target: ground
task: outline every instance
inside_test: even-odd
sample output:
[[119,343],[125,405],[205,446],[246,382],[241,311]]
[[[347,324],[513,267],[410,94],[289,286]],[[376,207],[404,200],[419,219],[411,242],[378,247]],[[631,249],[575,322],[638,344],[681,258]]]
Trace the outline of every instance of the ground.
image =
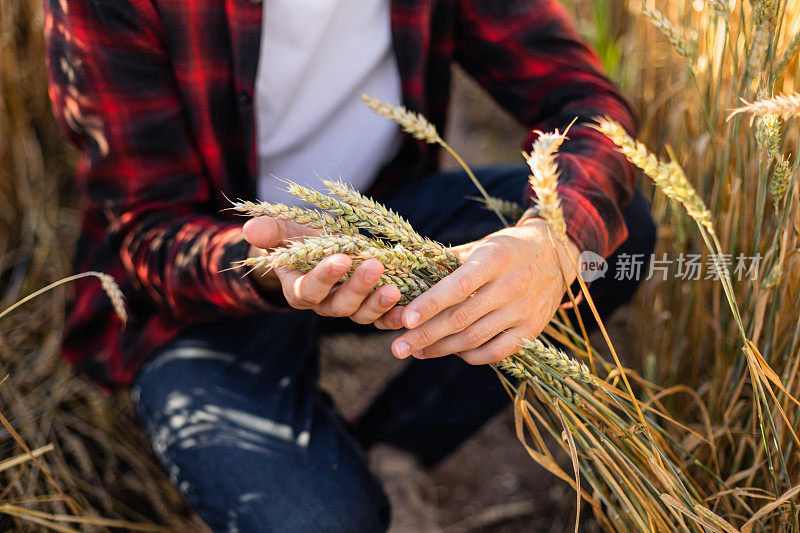
[[[440,465],[430,472],[423,470],[413,458],[387,446],[379,446],[370,453],[373,469],[383,481],[393,507],[392,533],[476,532],[481,531],[511,533],[534,532],[561,532],[573,528],[574,495],[565,484],[558,482],[532,461],[517,440],[510,408],[496,417]],[[388,348],[393,334],[358,335],[354,334],[341,334],[324,338],[322,344],[322,385],[333,397],[345,416],[360,412],[390,377],[400,370],[405,363],[392,358]]]

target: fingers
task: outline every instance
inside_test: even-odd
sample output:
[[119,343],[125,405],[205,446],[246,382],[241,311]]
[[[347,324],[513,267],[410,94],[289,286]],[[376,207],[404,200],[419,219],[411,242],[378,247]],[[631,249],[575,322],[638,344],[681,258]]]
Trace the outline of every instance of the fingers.
[[[370,259],[358,266],[348,280],[325,298],[315,310],[324,316],[343,317],[348,317],[357,312],[382,275],[384,268],[380,261]],[[376,313],[376,317],[386,310],[385,308],[381,313]]]
[[[390,285],[384,286],[372,292],[384,270],[383,266],[379,261],[372,259],[366,261],[356,268],[345,283],[338,287],[333,288],[352,265],[352,259],[343,254],[335,254],[323,260],[308,273],[302,274],[295,270],[283,268],[276,269],[289,305],[298,309],[311,309],[323,316],[342,317],[349,317],[358,323],[365,324],[372,323],[384,317],[400,299],[401,295],[397,287]],[[386,322],[384,329],[397,329],[401,324],[389,326],[393,322],[400,323],[399,314],[395,311],[395,318]]]
[[432,318],[421,325],[405,333],[394,342],[393,347],[396,356],[405,357],[424,349],[444,338],[465,330],[472,324],[491,311],[502,306],[511,296],[504,293],[495,281],[486,285],[463,301],[442,311]]
[[466,362],[474,365],[495,363],[511,355],[519,350],[521,344],[520,338],[531,337],[523,328],[516,327],[501,333],[486,343],[476,349],[464,351],[457,354]]
[[469,261],[434,285],[431,289],[414,299],[405,309],[402,316],[405,327],[412,329],[430,319],[442,310],[461,302],[467,298],[490,279],[492,272],[490,265],[489,257],[473,257]]
[[288,269],[276,269],[281,282],[286,299],[290,306],[299,309],[307,309],[315,307],[327,297],[333,287],[350,268],[352,264],[352,260],[344,254],[334,254],[324,259],[310,271],[305,274],[301,274],[296,271]]
[[396,330],[403,327],[402,317],[402,313],[404,309],[404,306],[395,306],[375,321],[374,324],[378,329],[387,330]]
[[244,225],[243,230],[245,240],[255,247],[263,249],[268,249],[274,247],[284,240],[304,236],[321,234],[320,230],[315,230],[298,224],[276,220],[267,216],[262,216],[248,220]]
[[[506,309],[500,309],[491,312],[468,326],[462,331],[445,337],[424,348],[410,352],[416,358],[427,358],[438,357],[477,349],[491,340],[500,333],[512,326],[515,320],[514,313]],[[394,342],[401,341],[402,337]]]
[[[399,289],[393,285],[386,285],[379,288],[364,300],[359,309],[349,317],[355,322],[361,324],[367,324],[376,322],[394,306],[399,300],[401,296]],[[389,328],[380,328],[384,330]]]

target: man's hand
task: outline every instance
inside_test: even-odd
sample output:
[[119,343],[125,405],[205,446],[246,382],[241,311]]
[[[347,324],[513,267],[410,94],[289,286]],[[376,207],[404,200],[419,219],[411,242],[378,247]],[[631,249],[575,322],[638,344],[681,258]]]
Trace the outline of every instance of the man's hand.
[[[499,361],[518,350],[520,337],[531,338],[539,335],[558,308],[566,289],[564,275],[568,284],[576,278],[572,260],[578,261],[579,252],[574,243],[568,241],[563,245],[555,239],[556,249],[552,245],[543,219],[531,218],[515,227],[503,229],[480,240],[454,249],[462,261],[462,266],[404,307],[396,307],[375,323],[381,329],[397,329],[404,326],[409,330],[392,342],[392,351],[398,357],[432,358],[455,353],[471,364],[485,364]],[[565,272],[563,277],[558,258]]]
[[[315,268],[304,274],[295,270],[283,268],[262,272],[252,272],[253,279],[258,287],[265,292],[282,290],[288,304],[295,309],[310,309],[323,316],[348,317],[359,324],[368,324],[376,321],[396,304],[401,296],[399,289],[391,285],[382,286],[370,294],[385,269],[379,261],[371,259],[361,264],[346,282],[337,287],[333,287],[352,266],[352,260],[344,254],[336,254],[322,260]],[[251,245],[251,255],[259,254],[261,249],[270,249],[285,243],[287,239],[298,240],[305,236],[322,234],[319,230],[313,230],[301,225],[279,221],[266,216],[249,220],[243,227],[245,238]]]

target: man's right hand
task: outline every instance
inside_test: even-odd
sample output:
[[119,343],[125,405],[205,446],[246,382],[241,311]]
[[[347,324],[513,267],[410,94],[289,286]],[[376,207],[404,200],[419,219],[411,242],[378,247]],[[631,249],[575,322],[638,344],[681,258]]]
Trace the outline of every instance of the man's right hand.
[[[335,286],[340,279],[352,267],[352,260],[345,254],[335,254],[324,259],[310,271],[304,274],[296,270],[281,268],[265,271],[254,271],[251,275],[256,285],[264,292],[275,292],[281,289],[288,304],[295,309],[310,309],[323,316],[336,317],[348,317],[361,325],[375,322],[395,306],[401,296],[399,289],[393,285],[383,285],[370,294],[383,272],[384,266],[378,260],[370,259],[359,265],[347,281],[341,285]],[[321,231],[293,223],[280,221],[267,217],[258,217],[248,221],[243,228],[245,238],[251,245],[251,256],[259,254],[264,249],[268,250],[284,244],[289,240],[297,240],[309,235],[321,235]],[[396,321],[400,313],[391,313]]]

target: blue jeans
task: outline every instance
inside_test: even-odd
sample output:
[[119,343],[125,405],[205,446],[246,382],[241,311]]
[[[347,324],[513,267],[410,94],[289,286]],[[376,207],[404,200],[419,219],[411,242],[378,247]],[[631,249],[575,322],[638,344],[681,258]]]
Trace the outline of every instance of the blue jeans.
[[[389,523],[389,506],[379,482],[369,471],[363,450],[380,441],[414,452],[427,466],[437,463],[510,401],[490,367],[468,365],[456,357],[412,361],[385,389],[353,428],[338,416],[327,397],[317,389],[318,359],[317,341],[320,330],[350,328],[346,321],[322,318],[308,311],[273,312],[193,326],[152,358],[141,371],[132,387],[135,402],[152,440],[153,447],[168,474],[192,506],[214,531],[346,532],[351,533],[384,531]],[[448,244],[459,244],[480,238],[500,228],[496,216],[471,198],[477,195],[463,172],[445,173],[385,194],[380,200],[406,217],[423,234]],[[656,232],[646,203],[639,192],[623,212],[631,236],[609,260],[609,272],[614,272],[619,254],[651,254]],[[529,172],[521,166],[487,168],[477,175],[491,195],[518,201]],[[631,297],[639,280],[617,280],[609,276],[592,283],[591,291],[601,314],[607,316]]]

